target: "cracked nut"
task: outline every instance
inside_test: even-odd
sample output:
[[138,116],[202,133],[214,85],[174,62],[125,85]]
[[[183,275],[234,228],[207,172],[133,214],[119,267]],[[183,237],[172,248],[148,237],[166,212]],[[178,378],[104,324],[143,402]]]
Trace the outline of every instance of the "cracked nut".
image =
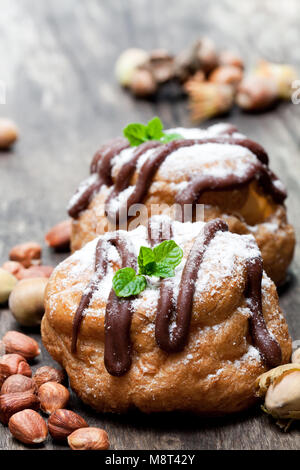
[[61,250],[69,248],[70,244],[71,234],[72,228],[72,224],[70,218],[57,224],[51,228],[45,236],[45,240],[48,245],[49,246],[57,250]]
[[14,438],[25,444],[38,444],[44,442],[47,437],[48,433],[47,425],[43,418],[35,411],[30,409],[26,409],[14,414],[10,419],[8,425],[10,431]]
[[28,336],[16,331],[9,331],[3,336],[3,341],[6,347],[6,353],[14,353],[19,354],[26,359],[32,359],[40,354],[40,349],[38,344],[35,340]]
[[70,410],[64,409],[58,409],[51,414],[48,421],[48,426],[49,432],[53,439],[63,441],[61,440],[66,440],[68,436],[76,430],[82,428],[86,428],[89,426],[86,422],[82,417]]
[[70,396],[68,389],[62,385],[56,382],[46,382],[39,387],[38,391],[38,395],[40,402],[41,408],[45,413],[50,414],[59,409],[65,408],[69,400]]
[[7,302],[10,295],[10,294],[17,283],[17,278],[6,270],[2,268],[0,268],[0,304],[5,303]]
[[6,379],[2,385],[0,394],[2,395],[10,393],[15,393],[19,392],[32,391],[34,394],[35,388],[34,381],[30,378],[20,374],[15,374],[10,376]]
[[37,396],[30,390],[25,392],[9,393],[8,394],[0,395],[0,420],[3,424],[7,424],[11,416],[18,412],[28,408],[37,410],[39,407],[39,400]]
[[18,374],[24,375],[28,377],[31,377],[32,373],[31,369],[25,358],[18,354],[4,354],[0,359],[0,364],[3,364],[9,367],[9,375]]
[[0,149],[7,149],[15,142],[18,137],[18,130],[15,124],[12,120],[5,118],[0,118]]
[[255,384],[257,396],[261,397],[265,396],[268,389],[274,382],[281,380],[284,375],[289,373],[292,371],[296,371],[300,369],[300,365],[290,364],[285,364],[272,369],[264,373],[257,378]]
[[57,369],[49,366],[43,366],[39,368],[38,368],[35,373],[33,377],[33,379],[37,389],[43,384],[49,382],[55,382],[60,383],[60,384],[64,382],[66,378],[65,372],[62,370]]
[[107,450],[109,447],[109,442],[107,433],[103,430],[98,428],[92,427],[86,428],[81,428],[75,431],[68,436],[68,443],[72,450]]
[[48,279],[40,277],[36,278],[24,279],[19,281],[11,293],[9,300],[9,307],[14,316],[19,323],[24,326],[36,326],[40,324],[44,311],[44,294]]
[[41,256],[41,247],[39,243],[33,242],[27,242],[14,246],[10,251],[9,256],[10,260],[19,262],[26,268],[30,267],[31,265],[35,265],[40,264]]
[[266,393],[264,406],[266,411],[275,418],[280,419],[300,419],[300,365],[298,369],[285,374],[279,379],[275,380],[269,387]]

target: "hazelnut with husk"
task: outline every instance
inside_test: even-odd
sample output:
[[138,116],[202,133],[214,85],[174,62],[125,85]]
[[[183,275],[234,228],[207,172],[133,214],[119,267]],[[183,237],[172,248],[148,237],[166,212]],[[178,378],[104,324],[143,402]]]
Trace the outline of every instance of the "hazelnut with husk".
[[[289,425],[291,420],[300,419],[300,364],[294,364],[296,363],[280,366],[261,375],[256,381],[257,393],[260,396],[265,396],[265,402],[263,408],[264,411],[280,421],[277,423],[286,430]],[[285,428],[283,425],[283,420],[289,420],[285,424]]]
[[278,93],[278,88],[277,84],[274,79],[257,76],[253,75],[249,75],[249,76],[242,80],[238,86],[236,97],[236,102],[238,106],[245,110],[250,111],[261,111],[270,108],[277,100],[279,96]]
[[126,50],[121,54],[117,60],[115,67],[115,74],[118,81],[122,86],[127,87],[130,85],[133,73],[135,72],[137,68],[143,65],[148,62],[149,58],[149,54],[145,50],[136,48],[131,48]]
[[292,92],[292,82],[297,79],[297,71],[293,66],[285,64],[279,64],[273,63],[263,60],[262,59],[254,70],[254,75],[260,77],[267,79],[273,80],[277,86],[277,90],[278,98],[285,99],[290,99]]
[[201,82],[192,79],[187,82],[185,86],[185,89],[189,97],[189,108],[191,112],[191,119],[194,121],[200,121],[226,112],[232,107],[234,99],[234,88],[230,85],[224,84],[212,83],[207,81]]

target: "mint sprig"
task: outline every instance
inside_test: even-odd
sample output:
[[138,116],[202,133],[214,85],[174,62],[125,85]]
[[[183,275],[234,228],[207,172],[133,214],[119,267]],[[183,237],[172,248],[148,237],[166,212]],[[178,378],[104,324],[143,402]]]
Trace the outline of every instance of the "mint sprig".
[[152,140],[156,140],[162,143],[167,143],[173,140],[179,139],[183,139],[183,136],[177,133],[173,133],[169,134],[163,132],[163,125],[161,121],[158,117],[154,117],[153,119],[149,121],[147,125],[139,123],[132,123],[128,125],[124,128],[123,133],[130,143],[131,146],[137,146],[145,142]]
[[161,243],[152,249],[148,247],[142,246],[138,256],[138,262],[139,270],[138,275],[133,268],[126,267],[121,269],[116,272],[113,278],[113,289],[118,297],[127,297],[139,294],[141,292],[147,287],[147,281],[145,275],[163,278],[173,277],[175,274],[175,267],[180,264],[183,254],[182,249],[172,240],[168,240]]

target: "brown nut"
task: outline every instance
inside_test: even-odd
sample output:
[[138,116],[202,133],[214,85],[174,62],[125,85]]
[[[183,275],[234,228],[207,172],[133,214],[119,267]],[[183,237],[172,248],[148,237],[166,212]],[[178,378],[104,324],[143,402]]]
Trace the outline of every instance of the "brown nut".
[[86,428],[81,428],[75,431],[68,436],[68,443],[72,450],[107,450],[109,447],[109,442],[107,433],[103,430],[98,428],[92,427]]
[[42,265],[44,266],[32,266],[28,268],[23,268],[19,271],[18,276],[19,280],[31,278],[36,278],[40,277],[45,278],[49,278],[53,272],[54,268],[53,266],[48,266]]
[[62,385],[56,382],[46,382],[39,387],[38,391],[38,395],[40,402],[40,407],[45,413],[50,414],[54,412],[55,410],[65,408],[69,400],[70,396],[68,389]]
[[4,354],[0,359],[0,364],[2,364],[6,365],[9,369],[9,375],[18,374],[24,375],[28,377],[31,377],[32,373],[31,369],[25,358],[18,354]]
[[48,434],[48,431],[46,423],[44,420],[37,412],[30,409],[26,409],[14,414],[10,419],[8,425],[10,431],[14,438],[26,444],[38,444],[44,442]]
[[227,84],[235,86],[237,86],[240,81],[242,80],[243,76],[243,72],[239,67],[231,66],[220,66],[215,69],[212,72],[209,77],[209,81],[216,83]]
[[2,265],[2,269],[3,269],[9,272],[13,275],[18,279],[19,279],[18,274],[21,269],[23,269],[23,265],[20,262],[16,261],[7,261]]
[[28,326],[36,326],[40,324],[44,311],[44,294],[48,279],[39,277],[40,278],[21,279],[11,293],[9,299],[9,308],[16,319],[21,325]]
[[0,386],[2,386],[2,385],[5,381],[11,374],[10,373],[10,368],[5,364],[1,364],[0,362]]
[[55,249],[60,250],[67,248],[69,248],[72,228],[71,220],[69,219],[59,223],[51,228],[45,236],[45,240],[48,245],[49,246]]
[[58,409],[51,414],[48,421],[48,426],[49,432],[53,439],[58,440],[66,440],[68,436],[76,430],[80,428],[86,428],[89,426],[86,422],[82,417],[70,410],[64,409]]
[[43,384],[49,382],[55,382],[60,383],[60,384],[64,382],[66,378],[65,372],[62,370],[57,369],[49,366],[43,366],[39,368],[38,368],[35,373],[33,377],[33,379],[37,389]]
[[29,391],[13,393],[5,394],[0,396],[0,420],[3,424],[7,424],[11,416],[20,411],[28,408],[37,410],[39,407],[39,400],[37,396],[33,392],[29,390]]
[[14,122],[6,118],[0,118],[0,149],[7,149],[15,142],[18,137],[18,130]]
[[141,49],[133,48],[124,50],[117,60],[115,66],[115,74],[117,79],[121,86],[126,87],[130,85],[131,79],[134,72],[137,68],[143,65],[148,62],[149,58],[149,54],[145,50]]
[[7,271],[2,268],[0,268],[0,304],[5,303],[7,302],[10,295],[13,289],[17,283],[17,281],[16,277]]
[[145,68],[146,69],[139,69],[135,70],[131,78],[130,89],[135,96],[140,97],[146,97],[154,94],[157,88],[157,84],[151,71]]
[[41,247],[39,243],[33,242],[27,242],[15,246],[11,249],[9,254],[10,260],[20,262],[25,268],[29,267],[34,264],[40,264],[41,252]]
[[5,344],[7,353],[14,353],[19,354],[26,359],[32,359],[40,354],[40,349],[38,343],[32,338],[19,332],[15,331],[9,331],[3,336],[3,341]]
[[238,86],[238,89],[236,97],[236,102],[238,106],[245,110],[250,111],[261,111],[269,108],[275,103],[278,98],[278,88],[276,82],[271,78],[265,78],[252,75],[254,76],[249,76],[242,80]]
[[34,381],[30,378],[20,374],[15,374],[10,376],[4,381],[4,382],[1,388],[1,390],[0,394],[2,395],[10,393],[15,393],[19,392],[32,391],[34,394],[35,388]]

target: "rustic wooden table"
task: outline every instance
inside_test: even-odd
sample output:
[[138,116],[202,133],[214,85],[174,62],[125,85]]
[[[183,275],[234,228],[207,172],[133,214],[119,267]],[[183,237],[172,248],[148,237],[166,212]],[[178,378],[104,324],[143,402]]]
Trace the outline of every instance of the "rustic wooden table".
[[[300,6],[297,0],[262,2],[258,0],[237,1],[179,0],[85,0],[53,0],[47,3],[36,0],[0,0],[0,79],[7,84],[7,104],[0,106],[0,115],[13,117],[20,129],[20,139],[13,151],[0,154],[0,209],[0,264],[6,260],[10,246],[32,239],[43,243],[43,237],[48,228],[66,217],[65,207],[78,182],[87,174],[91,155],[104,140],[120,134],[121,130],[129,121],[146,121],[156,114],[163,119],[165,126],[190,125],[185,102],[180,99],[172,103],[167,99],[154,102],[136,101],[117,85],[112,72],[117,55],[128,46],[140,46],[146,48],[165,47],[175,52],[183,48],[197,37],[206,34],[213,38],[219,46],[238,49],[249,65],[262,57],[275,61],[285,61],[300,66],[299,47]],[[72,395],[72,407],[77,410],[92,424],[102,426],[108,431],[112,449],[296,449],[300,447],[299,425],[285,435],[258,408],[241,415],[215,420],[204,420],[197,417],[176,414],[147,416],[137,413],[122,416],[96,415]],[[285,103],[275,110],[261,115],[246,115],[236,111],[224,119],[232,122],[248,135],[263,144],[270,154],[272,166],[289,188],[288,208],[290,219],[300,234],[299,202],[300,141],[299,132],[300,106]],[[300,275],[300,254],[298,249],[291,268],[291,281],[279,298],[286,313],[293,340],[300,340],[300,288],[298,280]],[[21,449],[25,447],[13,440],[7,429],[0,425],[0,449]],[[0,312],[0,337],[9,329],[20,329],[7,309]],[[43,259],[46,264],[55,264],[64,258],[44,246]],[[54,363],[44,349],[36,365]],[[49,438],[41,449],[64,449]],[[41,340],[37,331],[29,331],[36,338]]]

